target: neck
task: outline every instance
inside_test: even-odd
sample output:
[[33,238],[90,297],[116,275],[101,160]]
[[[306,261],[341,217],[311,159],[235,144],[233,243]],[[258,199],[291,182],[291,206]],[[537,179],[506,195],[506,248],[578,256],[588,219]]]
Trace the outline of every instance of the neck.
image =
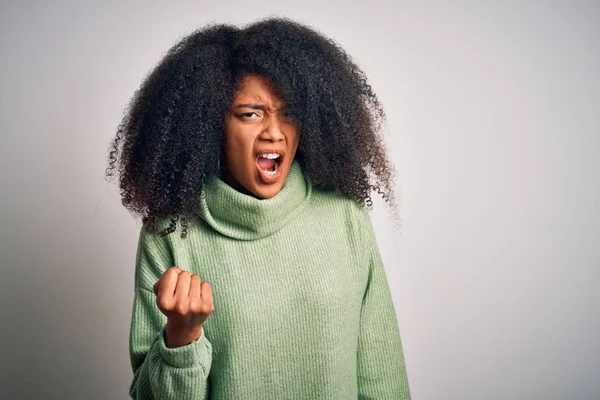
[[294,161],[285,183],[281,190],[273,198],[261,199],[247,194],[235,188],[235,181],[232,185],[219,178],[212,179],[208,182],[201,197],[200,217],[219,233],[236,239],[247,240],[253,240],[266,237],[284,227],[300,212],[310,199],[312,191],[312,186],[309,180],[305,179],[302,169],[298,162]]
[[221,180],[234,189],[239,192],[246,195],[251,196],[257,199],[262,199],[253,193],[248,190],[242,185],[237,181],[228,168],[225,168],[222,175]]

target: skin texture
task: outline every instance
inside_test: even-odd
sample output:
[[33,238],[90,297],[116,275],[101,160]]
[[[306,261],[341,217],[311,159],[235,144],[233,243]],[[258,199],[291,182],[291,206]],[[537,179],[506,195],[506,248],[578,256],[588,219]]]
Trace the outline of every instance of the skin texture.
[[[240,191],[254,196],[258,198],[270,198],[276,195],[282,188],[290,169],[297,150],[299,139],[298,129],[292,120],[287,116],[283,101],[272,90],[268,80],[259,75],[251,74],[242,79],[241,88],[236,94],[232,105],[226,116],[225,125],[225,159],[226,163],[225,182]],[[257,158],[261,153],[276,152],[280,153],[282,160],[278,167],[280,174],[278,180],[273,183],[265,183],[260,177],[257,167]]]
[[203,323],[214,310],[214,305],[211,286],[206,282],[202,282],[199,275],[190,273],[174,266],[165,271],[161,278],[153,285],[153,291],[157,297],[156,302],[159,309],[167,318],[167,323],[165,340],[167,347],[173,348],[190,344],[201,335]]
[[[277,113],[267,113],[268,118],[256,125],[230,119],[231,106],[249,74],[263,76],[269,87],[272,102],[275,97],[285,105],[288,119],[298,130],[298,143],[295,158],[315,189],[338,192],[369,208],[372,204],[371,193],[376,192],[395,211],[392,170],[382,138],[385,116],[382,108],[364,73],[339,44],[314,29],[285,18],[268,18],[241,28],[226,24],[210,25],[191,33],[173,46],[144,80],[127,107],[109,151],[106,178],[118,176],[122,203],[132,214],[140,216],[148,231],[164,236],[174,232],[181,226],[180,237],[186,239],[189,224],[197,223],[201,195],[208,181],[217,175],[239,189],[260,198],[274,196],[281,182],[270,188],[260,184],[252,175],[256,169],[244,170],[240,166],[250,164],[248,152],[241,161],[225,155],[232,154],[235,132],[243,126],[255,136],[254,149],[260,149],[259,144],[276,141],[263,136],[277,127],[286,139],[280,143],[290,149],[289,132],[282,119],[274,119]],[[285,158],[285,167],[293,160],[288,154]],[[260,134],[253,131],[263,127]]]

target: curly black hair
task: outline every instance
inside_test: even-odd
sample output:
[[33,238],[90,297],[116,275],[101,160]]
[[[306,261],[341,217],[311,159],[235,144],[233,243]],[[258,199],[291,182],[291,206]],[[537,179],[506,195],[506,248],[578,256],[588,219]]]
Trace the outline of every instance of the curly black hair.
[[[122,203],[129,211],[142,216],[143,223],[150,231],[163,236],[175,231],[177,220],[181,219],[183,239],[187,236],[188,222],[201,205],[199,199],[208,177],[222,175],[224,119],[245,74],[259,74],[269,79],[286,105],[299,129],[300,137],[296,158],[315,188],[338,191],[368,208],[372,207],[371,190],[378,192],[388,204],[394,207],[393,168],[387,154],[381,132],[385,122],[385,113],[365,74],[339,44],[312,28],[286,18],[272,17],[257,21],[241,29],[230,24],[211,24],[189,34],[172,47],[145,79],[130,101],[110,147],[106,172],[107,179],[119,172]],[[159,221],[165,219],[171,221],[167,227],[159,229]]]

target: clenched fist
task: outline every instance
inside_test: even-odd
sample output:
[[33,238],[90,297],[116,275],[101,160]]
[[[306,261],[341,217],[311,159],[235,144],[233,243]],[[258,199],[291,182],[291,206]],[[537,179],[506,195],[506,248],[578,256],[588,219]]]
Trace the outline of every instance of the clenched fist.
[[211,285],[207,282],[202,282],[199,275],[190,273],[175,266],[168,269],[154,285],[153,290],[157,297],[156,302],[159,309],[167,318],[167,324],[165,341],[168,348],[184,346],[194,341],[201,335],[202,325],[214,309]]

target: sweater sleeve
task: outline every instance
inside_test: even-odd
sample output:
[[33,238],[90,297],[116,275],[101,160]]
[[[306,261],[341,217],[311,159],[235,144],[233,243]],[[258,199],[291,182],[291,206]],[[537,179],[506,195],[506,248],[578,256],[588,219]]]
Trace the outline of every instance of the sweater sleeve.
[[131,365],[134,375],[128,392],[132,399],[146,400],[153,399],[208,399],[209,382],[208,377],[212,360],[212,346],[206,337],[204,328],[200,337],[191,344],[175,348],[168,348],[165,343],[166,317],[158,308],[152,286],[173,263],[168,240],[151,234],[143,226],[140,234],[136,259],[135,287],[129,339],[129,350]]
[[359,400],[410,399],[410,393],[398,322],[393,300],[385,271],[369,216],[363,208],[361,213],[359,227],[364,247],[364,253],[367,257],[369,268],[369,276],[363,299],[360,317],[360,324],[358,341],[357,370]]

